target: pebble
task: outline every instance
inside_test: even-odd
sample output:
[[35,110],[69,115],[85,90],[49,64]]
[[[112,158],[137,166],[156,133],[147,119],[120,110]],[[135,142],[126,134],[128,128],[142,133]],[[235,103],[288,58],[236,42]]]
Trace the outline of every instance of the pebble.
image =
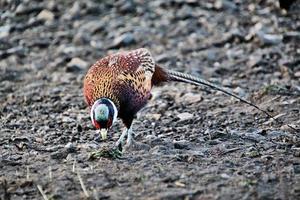
[[184,121],[189,120],[193,118],[193,114],[187,112],[181,113],[176,116],[182,121]]
[[243,97],[247,96],[246,95],[246,94],[245,90],[240,87],[237,87],[232,91],[236,94],[238,94],[238,96]]
[[67,10],[63,16],[61,17],[64,19],[69,20],[76,19],[80,17],[80,11],[81,9],[80,2],[76,1],[75,0],[71,8]]
[[225,0],[216,0],[214,4],[214,7],[217,9],[223,9],[232,11],[237,9],[237,7],[235,3],[231,1]]
[[17,46],[12,48],[5,50],[7,51],[0,51],[0,58],[5,58],[13,54],[16,55],[21,56],[25,55],[26,50],[25,48],[20,46]]
[[62,52],[68,55],[71,54],[75,53],[78,49],[74,46],[67,46],[64,44],[60,46],[57,48],[58,53],[59,52]]
[[27,6],[29,7],[25,6],[22,2],[21,5],[20,3],[16,9],[15,13],[18,15],[28,15],[34,12],[40,12],[43,8],[40,6],[33,6],[31,7]]
[[65,147],[64,148],[70,153],[76,152],[76,147],[73,143],[69,142],[65,145]]
[[66,71],[69,72],[74,72],[83,70],[87,68],[88,67],[88,63],[85,61],[77,57],[73,58],[72,58],[70,62],[67,65]]
[[294,149],[293,152],[293,156],[296,157],[300,157],[300,149]]
[[193,103],[191,104],[196,103],[202,101],[203,98],[201,94],[197,94],[189,92],[189,93],[184,94],[182,97],[178,98],[178,101],[176,97],[176,102],[184,102]]
[[79,28],[79,32],[88,32],[93,34],[98,32],[102,30],[103,29],[105,25],[104,24],[101,20],[91,20],[93,21],[88,21],[83,23]]
[[181,140],[177,141],[173,141],[174,148],[177,149],[190,149],[191,143],[189,141],[185,140]]
[[75,120],[74,119],[67,116],[63,116],[62,119],[63,122],[74,122]]
[[96,49],[102,50],[104,47],[103,42],[99,40],[91,40],[90,43],[90,45]]
[[125,33],[119,36],[114,39],[112,45],[108,48],[118,48],[124,46],[128,46],[136,43],[136,40],[133,34],[129,32],[130,33]]
[[274,131],[270,131],[268,134],[268,137],[273,139],[278,138],[282,136],[285,136],[287,134],[283,131],[279,131],[275,130]]
[[133,0],[129,0],[125,1],[118,1],[123,3],[117,6],[119,12],[123,14],[129,13],[131,14],[135,12],[136,10],[136,6]]
[[43,10],[38,14],[37,19],[45,20],[46,21],[50,21],[54,20],[55,15],[50,11],[48,10]]
[[68,156],[68,152],[66,150],[62,149],[63,150],[59,150],[50,154],[50,157],[53,159],[63,159],[67,157]]
[[156,121],[160,119],[161,118],[161,114],[157,113],[153,113],[155,114],[146,114],[145,117],[151,120],[152,120],[152,119]]
[[247,139],[252,140],[258,142],[265,140],[265,137],[254,132],[247,132],[244,137]]
[[300,174],[300,164],[296,163],[297,164],[293,164],[294,172],[296,174]]
[[282,42],[283,38],[283,36],[282,35],[274,34],[267,34],[260,31],[259,32],[258,30],[257,35],[260,40],[262,44],[267,45],[277,45]]
[[0,26],[0,39],[7,38],[5,37],[9,36],[9,34],[11,30],[12,26],[11,28],[11,25],[3,25],[5,26]]

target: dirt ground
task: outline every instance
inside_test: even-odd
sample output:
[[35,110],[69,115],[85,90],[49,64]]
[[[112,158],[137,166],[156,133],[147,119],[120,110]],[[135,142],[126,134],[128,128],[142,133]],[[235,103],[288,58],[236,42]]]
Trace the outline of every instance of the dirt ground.
[[[0,0],[0,7],[0,199],[195,199],[300,199],[300,48],[300,16],[296,8],[287,12],[280,9],[275,0],[217,0],[202,1],[192,0],[120,1],[96,0],[69,1],[61,0],[36,1]],[[90,65],[103,56],[121,50],[140,48],[148,48],[161,66],[199,76],[228,88],[267,110],[282,123],[269,119],[262,113],[221,93],[181,83],[171,83],[153,89],[153,98],[139,114],[133,128],[138,142],[148,145],[148,149],[127,151],[118,159],[102,158],[90,160],[90,154],[104,146],[112,146],[124,128],[120,121],[112,128],[109,141],[103,142],[95,139],[97,135],[90,121],[88,109],[84,102],[82,90],[83,78]]]

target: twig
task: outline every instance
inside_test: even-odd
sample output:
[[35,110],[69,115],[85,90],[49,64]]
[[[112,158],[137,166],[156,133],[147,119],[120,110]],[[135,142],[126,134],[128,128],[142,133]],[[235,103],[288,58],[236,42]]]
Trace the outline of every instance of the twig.
[[48,198],[44,192],[41,186],[42,185],[37,185],[37,187],[42,196],[44,200],[48,200]]
[[75,158],[73,164],[72,168],[72,172],[75,173],[76,160]]
[[226,148],[225,152],[222,153],[222,155],[236,151],[242,149],[238,147],[235,148],[227,149]]
[[52,168],[53,167],[49,166],[49,178],[51,182],[52,180]]
[[30,167],[26,166],[26,178],[27,182],[29,179],[29,175],[30,171],[29,173],[29,168]]
[[93,191],[93,195],[95,200],[99,200],[99,196],[97,191],[94,187]]
[[89,195],[88,191],[87,191],[82,179],[78,169],[75,171],[77,171],[77,175],[82,189],[84,193],[87,198],[89,197]]

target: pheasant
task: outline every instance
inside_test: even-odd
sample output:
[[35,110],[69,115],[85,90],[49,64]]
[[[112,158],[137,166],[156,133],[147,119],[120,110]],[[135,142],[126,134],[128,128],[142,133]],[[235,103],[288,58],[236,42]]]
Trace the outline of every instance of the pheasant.
[[124,139],[127,134],[127,146],[133,144],[132,129],[132,123],[137,112],[146,105],[151,96],[151,88],[164,82],[172,81],[183,82],[200,86],[204,85],[213,89],[218,90],[239,100],[265,113],[268,117],[273,118],[267,111],[263,110],[256,105],[245,99],[240,97],[224,88],[197,77],[174,71],[164,69],[156,64],[153,58],[148,50],[144,48],[134,50],[121,52],[107,56],[97,61],[88,71],[84,80],[84,94],[85,100],[90,108],[90,115],[93,126],[100,131],[102,139],[107,139],[107,133],[118,117],[123,121],[125,128],[115,145],[117,146],[122,145]]

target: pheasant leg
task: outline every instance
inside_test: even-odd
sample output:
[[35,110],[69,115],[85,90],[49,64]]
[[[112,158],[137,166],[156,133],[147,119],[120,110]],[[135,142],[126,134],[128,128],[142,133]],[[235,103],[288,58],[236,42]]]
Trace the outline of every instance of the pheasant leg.
[[122,133],[121,135],[115,144],[116,147],[119,147],[121,145],[122,147],[122,144],[124,141],[125,136],[128,134],[128,130],[129,129],[125,128]]

